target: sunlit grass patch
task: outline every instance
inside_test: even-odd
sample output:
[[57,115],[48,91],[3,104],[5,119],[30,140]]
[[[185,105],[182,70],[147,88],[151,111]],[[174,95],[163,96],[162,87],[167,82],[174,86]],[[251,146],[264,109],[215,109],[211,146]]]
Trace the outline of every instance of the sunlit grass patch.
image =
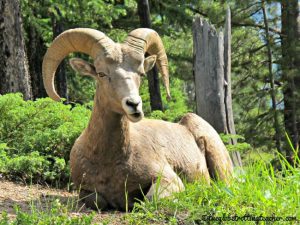
[[229,185],[226,185],[222,182],[214,182],[210,185],[206,185],[198,182],[191,184],[186,184],[186,190],[180,193],[175,194],[172,198],[159,200],[155,202],[147,201],[136,205],[132,213],[127,215],[127,220],[132,224],[141,223],[167,223],[172,224],[183,223],[198,224],[210,221],[235,221],[243,224],[247,221],[253,223],[256,221],[273,220],[278,220],[278,224],[285,222],[293,224],[299,223],[300,215],[300,169],[292,167],[285,171],[275,172],[272,166],[263,162],[258,162],[248,166],[242,171],[236,171],[235,177]]

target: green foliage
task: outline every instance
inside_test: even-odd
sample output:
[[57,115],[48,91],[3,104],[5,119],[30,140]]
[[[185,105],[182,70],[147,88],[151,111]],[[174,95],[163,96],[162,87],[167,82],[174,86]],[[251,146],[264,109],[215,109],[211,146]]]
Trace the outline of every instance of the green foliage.
[[142,98],[143,102],[143,109],[146,117],[148,117],[154,119],[161,119],[169,121],[173,121],[175,122],[179,120],[182,116],[188,112],[193,111],[186,105],[187,97],[182,89],[183,89],[183,83],[180,79],[174,78],[172,78],[170,84],[170,90],[172,98],[171,102],[166,100],[166,95],[164,87],[161,84],[161,90],[164,108],[164,111],[151,111],[147,80],[145,78],[143,81],[142,85],[140,89],[140,94]]
[[[273,112],[270,108],[271,106],[270,90],[269,85],[266,81],[268,71],[264,61],[264,42],[259,38],[257,30],[249,28],[248,30],[241,28],[237,28],[233,31],[233,35],[232,68],[232,79],[234,110],[235,121],[237,132],[243,135],[248,142],[256,148],[261,148],[266,151],[269,151],[275,148],[273,139],[275,131],[273,127]],[[277,94],[278,98],[281,98],[280,94]]]
[[[184,80],[192,81],[193,67],[192,62],[193,44],[192,39],[192,35],[190,31],[186,32],[178,32],[174,31],[167,35],[162,36],[163,43],[167,53],[169,62],[169,69],[171,77],[175,77]],[[173,47],[176,46],[176,48]]]
[[[244,137],[240,135],[224,134],[220,134],[220,136],[222,140],[225,144],[228,151],[237,151],[241,153],[247,152],[246,151],[251,149],[251,145],[245,142],[245,138]],[[231,142],[233,139],[236,140],[237,143],[234,145],[231,144]]]
[[37,1],[21,0],[23,18],[24,18],[25,27],[32,26],[35,28],[45,41],[46,43],[50,43],[52,39],[52,27],[51,16],[63,22],[67,29],[75,26],[78,27],[88,27],[102,30],[103,28],[107,29],[112,28],[112,22],[127,15],[127,10],[131,10],[131,7],[136,7],[132,3],[132,1],[125,1],[124,4],[120,4],[116,1],[93,0],[89,1],[81,1],[71,0],[57,1],[53,0]]
[[70,95],[70,100],[75,102],[79,101],[80,102],[88,103],[93,100],[93,97],[95,93],[96,89],[96,83],[94,79],[90,77],[86,76],[83,76],[77,73],[68,66],[67,76],[69,88],[68,89],[69,97]]
[[71,110],[71,106],[56,102],[48,98],[35,101],[24,101],[20,94],[8,94],[0,97],[0,144],[0,156],[1,160],[0,165],[0,173],[10,177],[17,176],[26,179],[32,179],[42,181],[53,181],[59,179],[64,180],[68,178],[69,170],[67,165],[70,151],[75,141],[87,124],[90,113],[90,111],[83,106],[78,105]]

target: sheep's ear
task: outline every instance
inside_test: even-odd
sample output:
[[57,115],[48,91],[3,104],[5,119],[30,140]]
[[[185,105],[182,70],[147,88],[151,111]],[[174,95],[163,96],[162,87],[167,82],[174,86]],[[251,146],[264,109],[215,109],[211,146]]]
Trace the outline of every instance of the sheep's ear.
[[154,55],[147,57],[144,61],[144,71],[147,72],[153,68],[155,64],[156,60],[156,55]]
[[73,69],[74,70],[79,73],[83,75],[91,76],[91,77],[95,78],[96,76],[96,72],[95,67],[91,64],[79,58],[73,58],[68,61]]

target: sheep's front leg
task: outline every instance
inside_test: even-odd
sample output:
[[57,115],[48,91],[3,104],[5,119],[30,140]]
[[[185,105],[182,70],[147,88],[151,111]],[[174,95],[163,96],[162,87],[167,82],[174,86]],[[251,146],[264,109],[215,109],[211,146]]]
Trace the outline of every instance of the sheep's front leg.
[[174,193],[183,191],[185,189],[182,181],[178,175],[173,171],[172,170],[172,175],[168,174],[166,174],[168,175],[162,174],[156,178],[155,182],[153,182],[146,196],[149,200],[156,198],[160,199],[161,198],[169,197],[170,196]]

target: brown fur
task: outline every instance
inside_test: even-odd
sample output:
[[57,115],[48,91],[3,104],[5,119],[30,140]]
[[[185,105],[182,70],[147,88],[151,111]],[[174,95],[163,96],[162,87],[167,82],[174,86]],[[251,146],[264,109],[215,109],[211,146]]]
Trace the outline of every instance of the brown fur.
[[[209,174],[207,164],[210,166],[209,170],[219,174],[221,179],[226,180],[232,171],[232,165],[226,148],[213,128],[202,119],[194,114],[188,114],[181,120],[179,124],[156,120],[144,119],[137,123],[130,122],[127,117],[109,110],[109,104],[103,99],[105,94],[97,87],[93,112],[88,127],[77,140],[73,147],[71,154],[71,165],[72,179],[76,186],[80,187],[89,194],[95,192],[99,196],[97,200],[99,208],[111,207],[125,210],[126,206],[125,190],[128,194],[128,208],[132,207],[135,199],[142,197],[140,191],[143,190],[145,195],[151,199],[154,194],[157,179],[161,176],[159,197],[169,196],[173,192],[182,191],[184,187],[179,177],[185,177],[189,182],[203,177],[209,182]],[[94,207],[89,196],[86,203],[90,206]]]
[[[162,197],[170,196],[174,192],[178,192],[184,189],[182,178],[192,182],[199,178],[209,183],[210,176],[217,176],[221,179],[227,181],[232,171],[232,164],[228,153],[217,132],[206,122],[197,115],[190,113],[183,117],[179,123],[172,123],[159,120],[142,119],[143,115],[141,101],[135,110],[124,103],[124,99],[135,99],[136,103],[140,97],[138,91],[140,83],[140,74],[146,72],[154,65],[155,57],[144,59],[142,55],[138,56],[125,46],[117,45],[123,50],[123,61],[113,61],[100,55],[95,62],[94,66],[78,59],[71,60],[71,64],[74,69],[91,76],[97,80],[97,87],[92,115],[88,126],[76,141],[71,152],[71,173],[72,179],[76,186],[82,188],[81,196],[88,206],[95,208],[115,208],[120,209],[131,208],[135,200],[143,198],[143,194],[150,199],[155,195]],[[107,74],[102,77],[96,76],[100,72]],[[132,116],[134,112],[140,113],[136,118]]]
[[[153,67],[156,61],[164,82],[168,99],[170,99],[168,61],[162,42],[159,36],[154,30],[143,28],[136,29],[130,33],[123,44],[115,43],[100,31],[86,28],[78,28],[65,31],[55,39],[47,51],[43,63],[43,79],[46,91],[53,100],[59,101],[60,98],[55,89],[54,81],[55,71],[60,62],[71,52],[80,52],[88,54],[95,60],[93,65],[80,59],[70,59],[72,68],[84,75],[93,77],[97,83],[97,88],[94,100],[94,106],[90,121],[87,127],[76,141],[71,151],[70,160],[72,181],[80,190],[80,198],[89,206],[93,208],[113,208],[122,209],[131,208],[136,199],[143,199],[143,195],[150,199],[156,196],[160,198],[169,196],[184,189],[183,178],[191,182],[201,178],[205,182],[209,182],[211,177],[217,177],[227,182],[232,172],[232,163],[225,147],[216,131],[206,122],[196,115],[190,113],[184,116],[179,123],[173,123],[157,120],[143,119],[142,100],[139,94],[139,87],[143,75]],[[144,57],[145,52],[150,53],[148,57]]]

